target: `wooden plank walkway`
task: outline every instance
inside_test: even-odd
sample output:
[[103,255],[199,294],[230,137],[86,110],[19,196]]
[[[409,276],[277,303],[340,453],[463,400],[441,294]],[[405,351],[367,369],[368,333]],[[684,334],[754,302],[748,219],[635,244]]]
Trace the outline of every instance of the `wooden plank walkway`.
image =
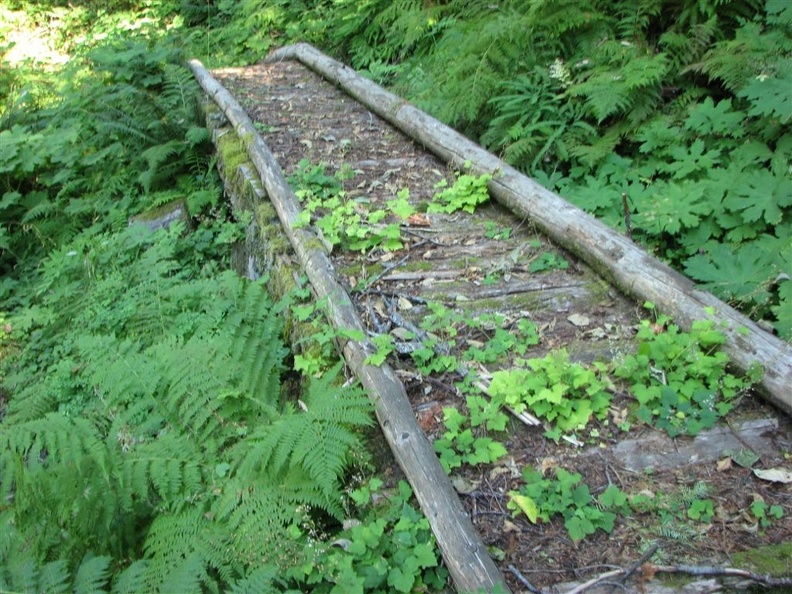
[[[540,356],[563,347],[575,362],[607,361],[633,348],[635,326],[645,313],[640,304],[620,292],[584,262],[543,235],[532,218],[516,214],[491,201],[470,213],[425,213],[427,205],[441,183],[453,185],[457,172],[357,101],[296,60],[279,60],[244,68],[215,70],[212,74],[235,96],[252,121],[248,126],[233,122],[239,136],[251,147],[252,125],[260,136],[265,153],[261,164],[293,175],[309,164],[322,164],[330,175],[346,169],[354,174],[342,182],[347,199],[355,202],[362,213],[387,208],[388,202],[407,189],[410,203],[419,214],[401,222],[402,249],[390,252],[375,249],[362,253],[342,249],[322,250],[322,265],[314,264],[319,255],[302,246],[292,257],[306,268],[329,268],[332,279],[320,281],[330,293],[332,305],[349,297],[355,312],[339,312],[348,328],[359,322],[369,336],[358,352],[352,340],[342,345],[348,361],[364,382],[374,382],[371,374],[384,373],[386,383],[399,377],[401,393],[410,397],[405,429],[394,429],[385,410],[376,410],[386,436],[434,530],[458,590],[490,590],[506,582],[485,551],[493,545],[507,553],[500,566],[536,567],[542,538],[534,542],[531,527],[521,527],[516,535],[505,511],[505,493],[518,476],[505,477],[504,466],[482,470],[480,476],[458,473],[463,482],[487,486],[464,494],[462,505],[436,462],[422,463],[431,452],[430,442],[442,433],[442,407],[465,405],[453,385],[473,370],[480,374],[511,365],[514,359]],[[497,363],[456,365],[431,376],[419,373],[406,353],[420,346],[421,325],[439,305],[452,313],[453,332],[438,330],[428,338],[451,354],[482,343],[499,329],[515,334],[521,322],[528,322],[538,331],[538,342],[499,354]],[[634,440],[620,449],[618,435],[600,441],[583,438],[595,447],[582,450],[556,445],[542,437],[543,427],[517,427],[509,439],[510,464],[521,466],[603,459],[601,479],[618,468],[641,472],[642,446]],[[788,420],[771,409],[751,405],[751,414],[767,420],[750,436],[752,445],[768,462],[791,444]],[[364,363],[376,335],[391,334],[403,356],[392,354],[387,365],[376,371]],[[280,216],[290,240],[311,233],[294,225],[295,210],[290,206]],[[260,173],[268,195],[277,193],[283,181],[278,172]],[[589,552],[574,558],[577,565],[613,560]],[[207,91],[217,101],[219,92],[199,78]],[[471,517],[486,543],[469,524]],[[745,440],[747,436],[737,431],[734,439]],[[425,464],[419,471],[409,467],[414,464]],[[510,574],[509,585],[520,587]],[[251,273],[259,266],[252,258]],[[496,329],[492,315],[499,315]],[[553,571],[552,559],[545,569]],[[569,441],[582,444],[574,435]]]

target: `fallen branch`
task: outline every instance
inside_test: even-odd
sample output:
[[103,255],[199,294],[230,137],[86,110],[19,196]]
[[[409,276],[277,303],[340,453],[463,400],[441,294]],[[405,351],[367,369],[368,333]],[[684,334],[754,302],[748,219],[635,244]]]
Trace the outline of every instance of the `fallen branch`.
[[657,573],[674,573],[691,575],[695,576],[718,577],[737,577],[749,580],[763,586],[770,587],[781,587],[785,586],[792,587],[792,577],[775,577],[768,575],[762,575],[750,571],[734,568],[725,568],[708,566],[666,565],[661,566],[649,564],[645,570],[648,574]]
[[792,577],[775,577],[767,575],[763,575],[741,569],[706,566],[674,565],[655,565],[647,562],[656,552],[658,548],[656,544],[648,550],[635,562],[626,569],[616,569],[605,572],[569,590],[564,594],[580,594],[600,584],[607,582],[622,587],[627,580],[640,569],[641,580],[645,582],[653,579],[657,573],[671,573],[684,574],[699,577],[736,577],[745,579],[766,587],[773,587],[792,586]]
[[530,593],[534,594],[544,594],[541,590],[532,585],[519,570],[517,570],[515,566],[510,564],[508,567],[509,572],[513,574],[520,583],[527,588]]

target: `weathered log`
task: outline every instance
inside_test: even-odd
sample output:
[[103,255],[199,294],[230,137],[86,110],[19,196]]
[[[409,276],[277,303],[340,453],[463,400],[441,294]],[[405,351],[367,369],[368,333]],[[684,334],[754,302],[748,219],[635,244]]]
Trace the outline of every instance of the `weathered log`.
[[[342,350],[347,364],[359,378],[373,402],[376,415],[396,459],[412,486],[420,506],[428,519],[450,573],[458,590],[466,592],[502,590],[509,591],[506,583],[488,553],[438,460],[431,445],[417,423],[402,383],[388,365],[374,366],[365,363],[368,355],[377,351],[369,340],[346,340]],[[296,224],[300,206],[272,153],[255,129],[248,115],[227,90],[223,88],[197,60],[192,60],[189,65],[202,88],[221,108],[247,147],[248,153],[275,208],[286,233],[318,299],[326,305],[326,317],[336,329],[364,334],[364,327],[350,298],[335,276],[332,265],[315,234]]]
[[682,328],[688,328],[697,320],[713,318],[727,338],[722,348],[736,367],[744,371],[757,364],[765,370],[759,387],[767,399],[788,414],[792,414],[792,346],[762,329],[747,317],[714,296],[697,288],[693,282],[650,255],[627,238],[534,181],[452,129],[306,43],[301,43],[276,50],[266,58],[270,62],[291,59],[298,61],[341,88],[348,94],[453,166],[462,167],[468,162],[475,173],[495,173],[489,184],[490,194],[516,214],[529,218],[553,241],[574,253],[626,293],[639,299],[654,302],[659,310],[671,316]]

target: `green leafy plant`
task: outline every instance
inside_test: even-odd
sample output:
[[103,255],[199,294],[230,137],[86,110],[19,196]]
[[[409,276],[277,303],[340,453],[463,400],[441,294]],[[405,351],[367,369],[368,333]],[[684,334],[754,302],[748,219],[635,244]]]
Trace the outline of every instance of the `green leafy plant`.
[[611,398],[608,390],[610,383],[605,373],[605,365],[595,364],[590,367],[570,362],[568,354],[564,349],[550,353],[546,357],[526,360],[526,367],[493,372],[489,391],[494,401],[502,405],[511,407],[518,411],[528,410],[554,424],[557,431],[551,431],[550,435],[558,438],[559,432],[576,430],[585,426],[593,415],[602,419],[607,413]]
[[690,487],[686,486],[680,487],[678,491],[654,494],[641,493],[628,497],[629,506],[636,514],[649,516],[646,520],[646,528],[657,535],[674,540],[687,541],[701,536],[701,531],[696,528],[696,524],[707,524],[711,523],[716,513],[714,502],[706,496],[711,492],[708,486],[704,481],[698,481]]
[[495,407],[491,407],[481,398],[468,396],[467,402],[472,414],[469,418],[461,413],[454,407],[447,407],[443,409],[445,429],[442,438],[435,440],[434,447],[444,468],[448,472],[465,464],[472,465],[495,462],[506,455],[507,451],[502,444],[488,436],[476,435],[474,429],[485,428],[492,430],[504,430],[507,419],[506,415]]
[[400,220],[409,217],[414,211],[407,200],[409,192],[403,191],[394,199],[388,201],[385,209],[369,209],[366,199],[348,200],[340,184],[339,175],[343,176],[343,168],[336,177],[327,176],[324,172],[324,167],[320,165],[313,165],[303,159],[291,179],[291,183],[298,187],[296,193],[304,204],[304,209],[300,215],[299,225],[308,225],[313,218],[324,239],[332,246],[339,246],[354,251],[369,251],[375,248],[391,251],[402,249],[400,222],[383,223],[389,216],[394,215]]
[[543,252],[533,259],[531,261],[529,265],[529,272],[534,273],[542,272],[550,270],[566,270],[569,266],[569,262],[564,258],[558,254],[553,252]]
[[[492,174],[483,174],[479,176],[474,176],[466,174],[459,174],[453,186],[442,190],[434,195],[426,212],[435,213],[451,213],[461,210],[471,214],[477,206],[489,200],[488,183],[492,178]],[[439,189],[445,187],[448,183],[443,180],[435,188]]]
[[350,520],[342,531],[336,534],[334,541],[318,546],[312,543],[306,547],[304,563],[294,567],[288,574],[299,584],[309,586],[312,592],[345,592],[356,593],[415,592],[442,588],[447,581],[447,571],[439,564],[439,556],[427,519],[410,504],[412,492],[406,482],[400,481],[397,491],[384,491],[380,480],[373,479],[353,491],[349,495],[361,518]]
[[757,521],[762,529],[770,526],[774,520],[781,519],[784,515],[784,511],[782,505],[769,505],[759,496],[755,494],[753,501],[750,506],[751,513]]
[[526,468],[523,472],[524,485],[517,491],[509,491],[509,501],[507,506],[515,516],[523,514],[533,523],[540,521],[549,522],[556,515],[562,516],[570,538],[576,543],[599,529],[610,534],[613,530],[617,514],[629,512],[626,495],[617,487],[611,484],[596,500],[591,494],[587,485],[581,483],[582,478],[580,474],[570,472],[562,468],[556,468],[556,479],[544,478],[540,472],[532,468]]
[[485,237],[494,240],[508,240],[511,236],[513,230],[509,227],[500,227],[495,223],[491,221],[486,221],[485,226]]
[[711,320],[694,321],[690,333],[683,332],[666,316],[659,316],[656,322],[642,321],[637,334],[638,348],[637,353],[623,356],[614,366],[614,375],[626,381],[638,404],[635,415],[642,421],[662,429],[672,436],[683,434],[695,435],[703,429],[711,427],[733,408],[735,399],[756,380],[755,375],[744,378],[737,377],[725,371],[729,359],[717,348],[725,339]]

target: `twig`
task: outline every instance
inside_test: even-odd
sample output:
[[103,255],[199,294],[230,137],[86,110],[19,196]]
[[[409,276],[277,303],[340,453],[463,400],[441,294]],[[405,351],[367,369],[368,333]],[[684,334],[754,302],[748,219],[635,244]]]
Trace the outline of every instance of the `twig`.
[[792,577],[775,577],[767,575],[761,575],[750,571],[733,568],[727,568],[704,566],[674,565],[655,565],[646,562],[658,551],[656,544],[647,551],[634,563],[628,569],[617,569],[603,573],[570,590],[565,594],[580,594],[596,585],[616,577],[620,578],[612,583],[615,587],[623,587],[626,580],[640,568],[645,568],[645,575],[649,580],[657,573],[678,573],[696,576],[719,577],[738,577],[747,579],[761,585],[769,587],[792,586]]
[[532,585],[515,566],[510,564],[507,569],[513,574],[520,583],[524,586],[533,594],[544,594],[541,590]]
[[655,572],[670,573],[682,573],[697,576],[709,576],[713,577],[724,576],[745,578],[762,585],[770,587],[792,586],[792,577],[775,577],[768,575],[763,575],[748,571],[735,568],[728,568],[701,566],[690,566],[686,565],[670,566],[664,566],[650,565],[649,569]]
[[623,192],[621,196],[623,209],[626,230],[626,234],[628,238],[632,239],[631,215],[627,199],[627,194]]
[[565,594],[579,594],[595,585],[615,577],[619,577],[619,580],[613,585],[618,586],[623,586],[623,582],[627,580],[635,571],[645,563],[656,553],[658,546],[654,545],[648,550],[635,562],[628,569],[618,569],[603,573],[576,587]]
[[614,577],[620,576],[626,571],[622,569],[610,571],[599,575],[580,585],[567,592],[566,594],[579,594],[599,583]]
[[623,585],[626,580],[645,563],[649,561],[652,558],[659,548],[657,544],[655,544],[642,554],[640,558],[627,569],[617,582],[618,585]]

